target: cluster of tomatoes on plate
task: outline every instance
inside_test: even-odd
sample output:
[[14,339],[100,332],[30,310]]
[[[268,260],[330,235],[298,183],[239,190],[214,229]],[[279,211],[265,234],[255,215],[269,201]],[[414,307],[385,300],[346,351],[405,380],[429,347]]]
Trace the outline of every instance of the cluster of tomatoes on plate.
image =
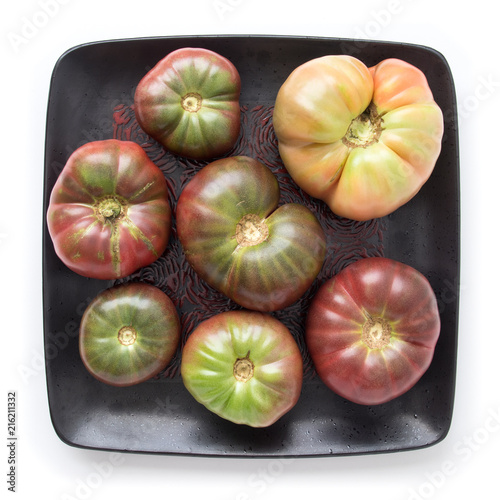
[[[181,374],[185,386],[197,401],[226,420],[255,427],[269,426],[296,405],[302,389],[303,358],[290,331],[270,313],[293,304],[311,287],[325,260],[326,238],[320,223],[308,208],[298,203],[279,204],[280,190],[277,179],[263,163],[246,156],[225,156],[239,138],[241,77],[234,65],[220,54],[201,48],[181,48],[167,55],[140,81],[135,94],[135,115],[141,128],[174,155],[210,161],[191,178],[178,199],[176,210],[177,234],[187,261],[202,279],[243,308],[218,314],[197,325],[182,348]],[[353,56],[333,55],[310,60],[295,69],[279,89],[274,106],[273,123],[283,164],[297,185],[313,197],[323,200],[335,215],[361,221],[386,216],[414,197],[430,176],[440,152],[444,119],[421,70],[399,59],[386,59],[370,69]],[[306,343],[319,377],[337,394],[356,403],[368,405],[385,403],[409,390],[429,367],[441,328],[436,298],[427,278],[411,266],[383,257],[361,258],[324,282],[310,303],[305,328]],[[138,143],[111,139],[87,143],[71,154],[52,191],[47,214],[48,229],[58,256],[74,272],[91,278],[107,280],[123,278],[156,261],[168,248],[173,216],[165,177]],[[89,372],[102,382],[118,386],[136,385],[159,373],[170,363],[180,343],[181,323],[171,298],[153,285],[131,281],[103,290],[89,305],[82,318],[79,337],[81,358]]]

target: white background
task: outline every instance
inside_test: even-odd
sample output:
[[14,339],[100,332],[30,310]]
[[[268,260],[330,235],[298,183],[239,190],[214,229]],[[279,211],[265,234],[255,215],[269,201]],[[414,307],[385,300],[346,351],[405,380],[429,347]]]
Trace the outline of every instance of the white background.
[[[172,498],[182,497],[224,500],[313,497],[398,500],[426,498],[445,499],[479,495],[478,488],[492,486],[498,492],[498,455],[500,440],[500,394],[498,381],[499,311],[497,303],[499,277],[496,210],[499,198],[499,123],[500,81],[498,23],[494,3],[483,0],[468,3],[444,2],[433,0],[364,0],[337,2],[330,0],[273,1],[267,0],[130,1],[79,0],[10,0],[2,4],[0,49],[2,56],[0,135],[2,142],[0,167],[1,183],[0,255],[1,263],[1,358],[0,427],[0,441],[6,430],[7,390],[18,390],[18,498],[29,499],[46,492],[53,499],[89,498],[93,499],[116,498],[126,500],[150,493]],[[78,44],[100,40],[149,36],[241,33],[343,37],[407,42],[431,46],[447,58],[455,79],[460,121],[462,256],[458,374],[455,408],[450,432],[444,442],[424,450],[384,455],[283,460],[254,460],[135,455],[82,450],[64,445],[55,434],[49,418],[43,363],[41,284],[42,187],[46,107],[51,73],[60,54]],[[0,450],[0,492],[6,492],[7,449],[3,444]],[[25,27],[36,22],[35,30]]]

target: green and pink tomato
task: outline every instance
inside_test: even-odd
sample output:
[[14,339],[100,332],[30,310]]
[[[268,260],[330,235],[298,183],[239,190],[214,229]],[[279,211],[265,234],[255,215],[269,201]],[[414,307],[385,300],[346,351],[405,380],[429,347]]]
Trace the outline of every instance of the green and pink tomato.
[[198,325],[188,338],[182,352],[181,373],[184,385],[194,398],[212,412],[233,423],[257,427],[267,427],[274,423],[294,407],[298,400],[301,392],[303,375],[303,365],[302,356],[294,338],[290,332],[280,321],[268,314],[254,311],[239,310],[224,312],[211,317]]
[[73,152],[59,176],[52,190],[47,213],[47,225],[56,253],[66,266],[75,272],[86,277],[108,280],[127,276],[158,259],[167,248],[171,229],[172,217],[166,180],[162,172],[149,158],[144,150],[137,143],[110,139],[87,143]]
[[359,221],[385,216],[394,211],[415,196],[432,173],[441,150],[441,142],[444,130],[443,113],[435,101],[425,74],[415,66],[398,59],[387,59],[370,68],[354,57],[343,55],[329,55],[310,60],[295,69],[279,89],[274,108],[273,121],[281,157],[289,173],[300,187],[309,194],[326,202],[335,214]]

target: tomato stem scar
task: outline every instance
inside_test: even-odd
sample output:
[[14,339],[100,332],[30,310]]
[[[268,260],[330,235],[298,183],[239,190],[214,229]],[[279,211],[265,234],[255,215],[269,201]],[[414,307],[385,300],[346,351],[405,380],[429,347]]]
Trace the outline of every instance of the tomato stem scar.
[[184,110],[193,113],[197,112],[201,108],[203,99],[201,95],[197,93],[192,93],[192,92],[183,96],[181,100],[181,105]]
[[239,246],[242,247],[254,246],[266,240],[269,235],[269,229],[264,219],[255,214],[247,214],[241,218],[236,227],[236,239]]
[[350,148],[355,148],[360,147],[365,148],[377,142],[383,130],[382,126],[383,120],[377,111],[375,106],[372,102],[366,110],[357,117],[353,119],[345,135],[342,140],[343,144]]
[[127,205],[116,197],[112,196],[113,197],[108,197],[98,200],[95,206],[95,211],[98,218],[103,222],[113,222],[114,220],[124,216],[125,212],[125,206]]
[[118,339],[120,343],[124,346],[129,346],[135,343],[135,342],[137,338],[137,331],[131,326],[124,326],[119,330],[118,335]]
[[370,315],[365,323],[364,322],[362,333],[362,340],[370,349],[381,349],[390,343],[391,335],[391,328],[389,322],[383,318],[377,317],[373,318]]
[[254,373],[254,369],[255,367],[253,363],[249,358],[250,354],[249,350],[244,358],[238,358],[235,362],[233,368],[233,374],[236,380],[242,382],[246,382],[252,378]]

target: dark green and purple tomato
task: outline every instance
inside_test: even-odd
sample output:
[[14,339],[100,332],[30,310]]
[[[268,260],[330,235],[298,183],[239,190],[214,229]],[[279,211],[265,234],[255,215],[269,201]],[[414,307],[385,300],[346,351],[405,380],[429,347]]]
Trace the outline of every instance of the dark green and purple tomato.
[[240,77],[236,68],[228,59],[217,53],[203,48],[186,47],[171,52],[160,61],[141,80],[135,92],[135,114],[138,122],[142,129],[171,152],[186,157],[196,159],[206,159],[218,157],[229,151],[235,144],[239,136],[240,128],[240,108],[239,101],[241,86]]
[[202,279],[240,305],[248,309],[264,311],[274,311],[288,306],[301,297],[311,285],[323,265],[326,249],[326,237],[318,220],[308,208],[300,204],[292,203],[279,205],[280,191],[277,179],[266,166],[254,159],[242,156],[216,160],[201,169],[189,182],[180,195],[177,206],[177,233],[187,260]]
[[169,297],[157,287],[145,283],[133,282],[114,286],[105,290],[93,299],[84,313],[80,324],[79,341],[80,356],[87,370],[97,379],[110,385],[119,386],[131,386],[145,381],[164,370],[173,357],[180,342],[180,321],[175,306]]

